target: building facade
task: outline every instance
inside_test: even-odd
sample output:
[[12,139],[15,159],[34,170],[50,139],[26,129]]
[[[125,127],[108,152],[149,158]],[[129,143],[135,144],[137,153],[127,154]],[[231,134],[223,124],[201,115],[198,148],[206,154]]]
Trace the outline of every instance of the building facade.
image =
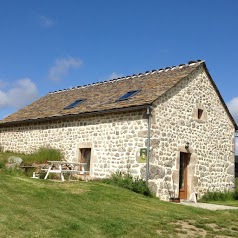
[[[129,172],[134,176],[145,179],[146,175],[146,158],[149,157],[149,185],[159,198],[166,200],[173,195],[187,200],[194,191],[199,197],[207,191],[225,191],[234,189],[234,135],[237,126],[229,112],[203,61],[197,61],[184,65],[153,71],[109,81],[51,93],[40,99],[29,106],[2,120],[0,124],[0,146],[5,150],[28,153],[47,146],[62,150],[67,161],[83,161],[87,163],[87,167],[91,178],[105,178],[118,171]],[[59,103],[53,108],[55,100]]]

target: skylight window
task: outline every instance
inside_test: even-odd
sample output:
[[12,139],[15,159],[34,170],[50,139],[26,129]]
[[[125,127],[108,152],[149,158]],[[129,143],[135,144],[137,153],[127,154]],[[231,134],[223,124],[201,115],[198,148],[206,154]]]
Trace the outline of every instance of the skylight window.
[[141,90],[133,90],[135,91],[130,91],[128,92],[118,99],[115,101],[120,101],[129,99],[130,98],[140,91]]
[[79,99],[75,101],[69,105],[64,108],[65,109],[70,109],[75,107],[85,101],[85,99]]

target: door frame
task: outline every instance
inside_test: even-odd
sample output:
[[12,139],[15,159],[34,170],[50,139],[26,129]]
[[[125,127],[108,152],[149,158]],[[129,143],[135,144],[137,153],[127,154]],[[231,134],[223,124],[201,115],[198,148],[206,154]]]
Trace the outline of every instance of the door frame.
[[[89,167],[89,170],[85,169],[89,172],[88,173],[90,172],[91,162],[91,156],[92,152],[91,148],[80,148],[80,153],[79,151],[80,157],[79,159],[81,160],[78,162],[83,163],[87,163],[87,166],[85,167]],[[90,159],[88,163],[86,161],[86,157],[87,153],[90,153]]]
[[[188,167],[190,159],[190,155],[192,154],[188,153],[180,152],[179,167],[179,184],[178,195],[180,199],[187,199],[188,197]],[[183,188],[181,188],[181,177],[183,177]],[[181,165],[183,166],[181,169]],[[182,170],[184,171],[181,171]]]
[[89,174],[91,178],[94,174],[94,164],[96,160],[96,157],[94,151],[93,143],[91,142],[80,142],[82,143],[78,143],[76,149],[76,155],[74,161],[76,162],[80,162],[82,154],[81,156],[81,149],[91,149],[91,154],[90,165],[90,169]]

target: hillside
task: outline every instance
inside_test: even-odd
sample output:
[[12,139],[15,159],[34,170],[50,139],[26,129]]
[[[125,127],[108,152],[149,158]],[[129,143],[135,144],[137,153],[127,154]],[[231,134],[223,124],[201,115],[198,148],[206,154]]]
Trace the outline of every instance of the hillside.
[[1,195],[0,204],[0,237],[92,237],[100,238],[111,237],[151,237],[218,237],[218,235],[223,235],[223,237],[238,237],[238,211],[211,211],[160,201],[155,198],[150,198],[137,194],[125,189],[116,187],[98,182],[61,182],[32,179],[25,177],[8,175],[0,173],[1,186],[0,191]]

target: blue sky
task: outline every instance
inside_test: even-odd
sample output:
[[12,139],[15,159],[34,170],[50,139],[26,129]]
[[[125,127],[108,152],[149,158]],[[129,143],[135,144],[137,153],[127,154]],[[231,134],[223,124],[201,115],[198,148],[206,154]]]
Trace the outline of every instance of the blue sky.
[[237,80],[238,36],[238,0],[195,1],[183,0],[185,1],[169,0],[165,1],[155,0],[59,0],[2,0],[0,6],[0,118],[4,117],[51,91],[57,90],[128,75],[180,64],[192,60],[201,59],[205,60],[209,70],[223,97],[236,121],[238,122],[238,84]]

